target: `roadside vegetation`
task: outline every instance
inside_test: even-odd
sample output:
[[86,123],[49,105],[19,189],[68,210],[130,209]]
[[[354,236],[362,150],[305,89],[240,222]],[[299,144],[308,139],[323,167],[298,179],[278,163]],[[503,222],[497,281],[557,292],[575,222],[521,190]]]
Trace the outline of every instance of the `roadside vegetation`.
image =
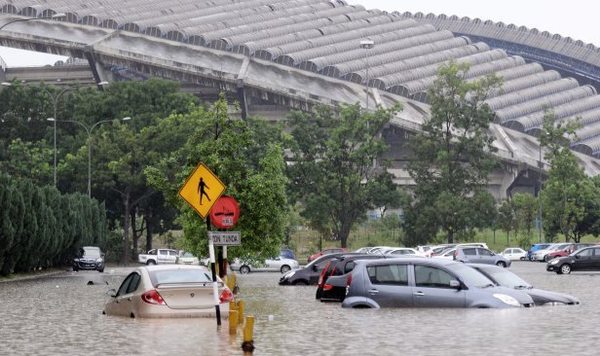
[[[2,191],[14,190],[24,195],[27,183],[54,197],[76,196],[103,213],[101,235],[88,240],[85,234],[58,245],[65,250],[40,258],[42,244],[23,251],[23,255],[37,254],[31,268],[60,264],[75,244],[86,243],[98,245],[107,252],[107,261],[129,263],[140,252],[164,244],[206,256],[207,224],[176,195],[189,173],[202,161],[228,186],[225,193],[238,199],[242,213],[236,229],[242,232],[242,246],[230,249],[229,258],[241,256],[257,259],[270,257],[283,247],[291,247],[302,257],[329,246],[353,248],[380,245],[410,246],[450,242],[483,241],[496,250],[508,245],[526,247],[539,239],[539,215],[542,211],[543,241],[593,241],[600,233],[600,178],[587,176],[577,164],[576,156],[568,149],[569,137],[576,133],[577,124],[558,121],[550,110],[546,112],[541,139],[550,167],[539,194],[518,193],[499,203],[485,190],[489,174],[498,167],[488,126],[494,121],[494,113],[482,102],[492,93],[501,90],[502,79],[493,76],[467,81],[468,65],[451,63],[441,67],[435,86],[427,93],[432,115],[423,124],[423,130],[408,137],[407,169],[417,184],[413,187],[397,187],[386,169],[390,164],[383,157],[389,148],[379,133],[403,107],[365,111],[355,104],[334,108],[316,107],[311,113],[292,111],[283,126],[258,118],[241,119],[234,103],[222,95],[215,103],[202,103],[197,97],[180,92],[178,83],[155,79],[142,82],[115,82],[103,91],[74,87],[63,91],[52,86],[25,85],[17,81],[0,91],[0,164]],[[11,221],[0,230],[0,253],[22,248],[12,236]],[[49,209],[54,219],[63,223],[70,208],[55,206]],[[91,199],[87,199],[88,156],[90,160]],[[58,233],[56,228],[47,228],[45,240]],[[83,213],[82,218],[88,225],[94,217]],[[368,218],[376,210],[381,218]],[[56,152],[56,171],[52,160]]]

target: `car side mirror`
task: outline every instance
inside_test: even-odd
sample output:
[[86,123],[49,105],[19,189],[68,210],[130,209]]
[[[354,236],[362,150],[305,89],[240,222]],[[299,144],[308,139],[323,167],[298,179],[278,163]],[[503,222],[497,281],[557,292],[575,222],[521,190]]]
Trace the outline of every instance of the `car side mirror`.
[[580,257],[580,255],[575,255],[574,257],[577,259],[581,258]]
[[113,298],[117,296],[117,293],[115,289],[110,289],[107,293],[108,296],[113,297]]
[[318,270],[317,265],[313,265],[312,267],[313,271],[317,272],[316,271]]
[[449,284],[450,288],[451,288],[459,290],[461,289],[461,285],[459,281],[455,280],[451,280]]
[[105,253],[101,253],[101,257],[104,258],[105,257]]

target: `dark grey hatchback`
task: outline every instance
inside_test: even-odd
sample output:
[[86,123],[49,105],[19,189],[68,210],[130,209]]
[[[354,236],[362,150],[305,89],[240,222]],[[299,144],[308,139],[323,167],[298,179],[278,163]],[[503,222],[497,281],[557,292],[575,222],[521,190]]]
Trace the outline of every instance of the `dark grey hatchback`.
[[348,279],[347,293],[342,306],[348,308],[414,307],[454,307],[489,308],[533,307],[534,303],[531,297],[525,292],[498,286],[482,274],[465,264],[447,260],[439,260],[423,258],[398,258],[379,260],[358,260]]
[[104,254],[99,247],[91,246],[86,246],[78,249],[76,256],[73,261],[73,271],[86,270],[96,270],[102,273],[105,267]]

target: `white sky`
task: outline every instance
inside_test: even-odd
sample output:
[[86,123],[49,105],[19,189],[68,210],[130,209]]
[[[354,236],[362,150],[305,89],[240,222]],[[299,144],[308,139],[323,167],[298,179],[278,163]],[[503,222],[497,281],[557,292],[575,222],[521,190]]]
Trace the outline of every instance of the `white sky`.
[[[503,0],[497,1],[475,0],[423,0],[407,2],[395,0],[345,0],[350,4],[361,4],[368,9],[381,9],[389,12],[396,11],[401,13],[408,11],[414,14],[416,12],[452,15],[463,16],[485,20],[501,21],[508,25],[512,23],[518,26],[523,26],[553,33],[557,33],[564,37],[568,36],[600,47],[600,27],[597,23],[600,15],[600,3],[593,0],[572,0],[568,1],[548,0]],[[52,64],[61,57],[0,47],[0,55],[9,67],[22,66],[37,66],[47,64]]]

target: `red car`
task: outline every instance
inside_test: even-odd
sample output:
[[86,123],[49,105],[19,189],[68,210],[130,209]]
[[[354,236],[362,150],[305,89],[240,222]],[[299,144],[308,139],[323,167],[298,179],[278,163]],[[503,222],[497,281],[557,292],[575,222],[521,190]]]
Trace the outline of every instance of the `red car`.
[[314,254],[308,257],[308,260],[307,260],[309,263],[315,259],[323,255],[334,253],[344,253],[348,252],[346,248],[331,248],[323,250],[321,252]]
[[567,256],[574,252],[575,251],[584,247],[587,247],[595,245],[591,243],[574,243],[561,250],[553,252],[548,254],[547,259],[551,260],[555,258]]

